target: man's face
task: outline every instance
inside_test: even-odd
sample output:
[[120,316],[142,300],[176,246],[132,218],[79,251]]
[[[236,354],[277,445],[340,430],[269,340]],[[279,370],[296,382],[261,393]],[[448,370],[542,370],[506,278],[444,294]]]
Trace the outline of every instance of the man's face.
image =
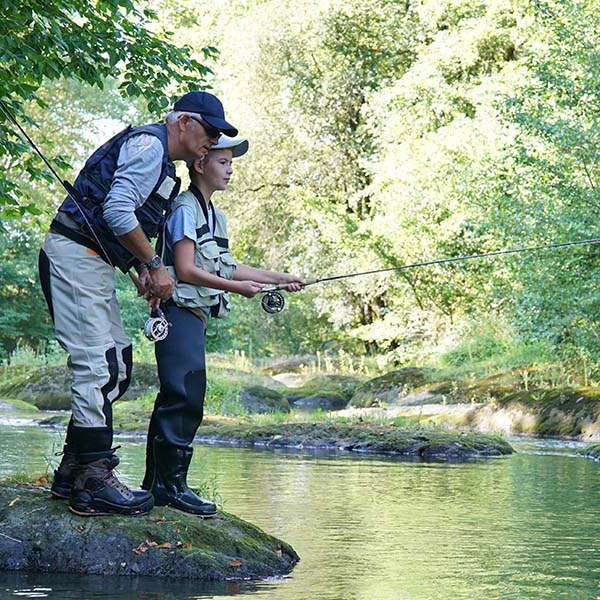
[[218,142],[220,136],[220,132],[202,120],[201,116],[193,117],[185,115],[178,120],[179,126],[180,140],[183,151],[185,155],[181,158],[188,159],[199,159],[204,158],[212,146]]
[[210,155],[204,159],[201,168],[202,172],[201,176],[208,188],[214,191],[221,191],[225,190],[231,178],[233,172],[232,163],[232,151],[227,149],[212,150]]

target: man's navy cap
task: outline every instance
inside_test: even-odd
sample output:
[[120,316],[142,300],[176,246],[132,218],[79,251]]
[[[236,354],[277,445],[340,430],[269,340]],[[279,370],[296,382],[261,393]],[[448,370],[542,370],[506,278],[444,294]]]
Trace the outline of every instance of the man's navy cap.
[[174,105],[173,110],[200,114],[208,123],[218,129],[223,133],[230,137],[234,137],[238,135],[238,130],[225,120],[224,110],[221,101],[211,93],[203,91],[194,91],[184,94]]

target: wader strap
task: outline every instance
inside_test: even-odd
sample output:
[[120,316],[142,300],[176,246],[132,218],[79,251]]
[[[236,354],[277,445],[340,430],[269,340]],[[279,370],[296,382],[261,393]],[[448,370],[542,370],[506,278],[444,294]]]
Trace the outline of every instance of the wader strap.
[[51,222],[50,231],[61,235],[79,244],[92,250],[93,251],[108,264],[112,266],[110,262],[105,256],[101,249],[94,241],[82,234],[70,228],[64,224],[55,219]]

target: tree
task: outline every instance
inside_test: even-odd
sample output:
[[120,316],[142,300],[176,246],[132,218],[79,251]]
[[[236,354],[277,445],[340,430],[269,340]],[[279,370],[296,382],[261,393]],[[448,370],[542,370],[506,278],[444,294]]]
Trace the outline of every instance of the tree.
[[[1,0],[0,5],[0,100],[31,129],[36,125],[23,111],[24,101],[33,101],[47,111],[52,111],[52,103],[37,93],[44,82],[62,79],[76,79],[102,90],[107,78],[117,77],[121,94],[132,97],[144,96],[150,112],[157,113],[169,106],[172,92],[197,88],[203,84],[210,69],[194,58],[189,47],[179,47],[171,42],[168,32],[159,37],[149,28],[156,14],[150,9],[139,10],[130,0],[79,0],[48,2],[36,0],[23,3],[12,0]],[[21,181],[48,179],[50,175],[18,134],[4,110],[0,110],[0,136],[3,140],[0,150],[0,163],[10,172],[0,171],[0,207],[4,207],[4,217],[39,211],[33,204],[23,204],[20,199]],[[216,53],[213,47],[197,49],[201,58],[208,59]],[[58,156],[55,164],[59,167],[67,166],[65,158]]]

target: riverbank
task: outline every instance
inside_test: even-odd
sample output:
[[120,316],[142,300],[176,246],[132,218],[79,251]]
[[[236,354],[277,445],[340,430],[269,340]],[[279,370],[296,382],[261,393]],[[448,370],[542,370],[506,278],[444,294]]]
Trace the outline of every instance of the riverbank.
[[[424,456],[486,455],[480,444],[487,444],[491,454],[502,452],[496,447],[497,436],[486,437],[481,434],[525,435],[568,438],[591,442],[600,441],[600,388],[577,386],[553,386],[547,371],[533,365],[478,377],[438,370],[413,367],[398,369],[372,377],[358,373],[318,373],[307,359],[295,358],[264,366],[261,370],[251,365],[236,368],[223,357],[209,356],[209,377],[206,404],[207,417],[198,434],[198,441],[273,447],[305,447]],[[0,412],[67,408],[69,399],[68,374],[66,367],[45,366],[15,372],[0,383]],[[133,382],[128,394],[130,399],[114,405],[114,430],[144,435],[157,389],[156,368],[151,364],[139,364],[134,367]],[[66,416],[59,414],[42,422],[47,425],[65,425]],[[415,443],[419,436],[426,436],[426,444]]]

